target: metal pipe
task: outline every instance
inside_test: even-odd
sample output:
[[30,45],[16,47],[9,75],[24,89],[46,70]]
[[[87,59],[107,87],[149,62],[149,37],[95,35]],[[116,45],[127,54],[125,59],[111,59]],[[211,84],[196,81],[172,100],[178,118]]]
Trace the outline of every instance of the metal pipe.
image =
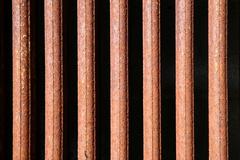
[[176,160],[186,160],[194,159],[194,91],[193,89],[194,85],[193,62],[193,0],[176,0]]
[[78,16],[78,159],[83,160],[88,159],[92,160],[96,159],[95,136],[95,28],[95,16],[94,18],[95,12],[95,1],[91,0],[78,0],[78,10],[77,8]]
[[63,85],[62,87],[63,81],[62,74],[63,70],[62,63],[63,65],[62,58],[62,4],[61,0],[45,0],[44,8],[45,20],[45,159],[50,160],[58,160],[62,159],[63,151]]
[[30,104],[31,96],[30,98],[31,93],[30,78],[30,21],[29,23],[30,17],[30,1],[26,0],[12,0],[12,8],[13,40],[13,160],[24,159],[30,159]]
[[161,109],[160,94],[160,20],[160,4],[159,0],[143,0],[143,105],[144,137],[144,160],[156,160],[161,159],[161,132],[160,127],[161,129],[160,122]]
[[209,22],[209,26],[208,30],[209,38],[209,53],[208,57],[209,73],[209,134],[209,159],[214,160],[224,160],[228,159],[228,115],[227,76],[227,0],[209,0],[209,16],[208,14]]
[[127,30],[128,24],[128,14],[127,10],[128,6],[128,0],[111,0],[110,3],[110,65],[111,69],[110,73],[111,77],[110,83],[111,109],[111,153],[111,159],[113,160],[117,159],[124,160],[128,159],[128,37],[128,28]]

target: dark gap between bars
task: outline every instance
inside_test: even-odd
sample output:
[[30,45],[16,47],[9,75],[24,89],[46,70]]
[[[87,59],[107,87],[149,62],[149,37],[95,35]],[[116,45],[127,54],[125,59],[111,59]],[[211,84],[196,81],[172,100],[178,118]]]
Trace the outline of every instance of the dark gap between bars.
[[239,54],[240,50],[240,21],[239,14],[240,4],[239,0],[231,0],[228,4],[228,55],[227,60],[228,58],[227,64],[228,70],[228,126],[229,124],[228,131],[228,137],[229,141],[228,145],[229,149],[229,159],[240,159],[240,154],[239,150],[240,146],[240,138],[239,134],[240,130],[240,95],[239,90],[240,88],[239,83],[240,83],[239,79],[239,75],[240,63],[239,64],[240,58]]
[[12,5],[11,1],[7,0],[1,0],[0,3],[0,67],[0,121],[0,158],[3,159],[11,159],[12,155]]
[[31,46],[31,99],[32,97],[31,104],[31,159],[44,159],[45,134],[45,105],[45,70],[44,65],[45,67],[44,44],[44,6],[43,1],[38,1],[30,0],[30,18]]
[[77,85],[77,0],[73,0],[69,1],[67,0],[63,0],[62,3],[63,11],[62,15],[63,19],[62,23],[63,33],[63,102],[64,106],[63,115],[63,159],[73,160],[77,158],[77,131],[78,123],[77,118],[78,114],[77,103],[77,90],[78,92]]
[[175,159],[176,155],[176,146],[175,142],[176,138],[175,132],[176,134],[175,111],[175,2],[174,0],[168,1],[170,0],[161,0],[160,9],[160,17],[161,29],[160,33],[161,41],[161,94],[161,124],[162,132],[161,130],[162,150],[162,159],[166,160],[171,159]]
[[208,159],[208,0],[204,0],[202,1],[195,1],[194,6],[194,126],[195,158],[198,160],[204,159]]
[[110,159],[110,10],[109,1],[103,0],[96,0],[95,11],[95,28],[96,28],[95,32],[96,62],[96,101],[96,153],[97,159],[102,160],[106,160]]
[[142,51],[143,47],[142,40],[142,0],[131,0],[127,3],[129,4],[128,17],[128,32],[129,60],[128,58],[129,66],[129,104],[129,159],[143,159],[143,86],[143,78],[142,80],[143,74],[143,55]]

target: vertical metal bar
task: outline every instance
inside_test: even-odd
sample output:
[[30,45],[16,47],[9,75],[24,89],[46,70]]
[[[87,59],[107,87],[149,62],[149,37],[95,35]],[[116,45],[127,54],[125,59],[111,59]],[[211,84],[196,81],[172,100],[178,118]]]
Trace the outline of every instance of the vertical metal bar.
[[110,82],[111,110],[111,159],[113,160],[117,159],[124,160],[128,159],[128,37],[128,28],[127,30],[128,25],[127,10],[128,4],[128,0],[111,0],[110,3],[110,65],[111,69],[110,70],[111,78]]
[[160,8],[159,0],[143,0],[143,108],[144,114],[143,112],[144,119],[143,117],[144,125],[144,160],[156,160],[161,159],[161,155],[160,120],[160,89],[160,33],[160,21],[159,23],[160,14],[159,16]]
[[208,60],[209,66],[209,159],[214,160],[223,160],[228,159],[228,109],[227,86],[227,0],[209,0],[209,16],[208,14],[209,22],[209,62]]
[[89,159],[93,160],[96,159],[95,154],[95,29],[94,31],[95,25],[95,20],[94,15],[95,9],[95,5],[93,0],[78,0],[78,60],[78,159],[82,160]]
[[62,70],[63,70],[62,65],[62,5],[61,0],[45,0],[44,8],[45,20],[45,159],[50,160],[58,160],[62,159],[63,151],[62,147],[63,145],[63,119],[62,121],[63,113],[63,88],[62,83],[63,85]]
[[193,0],[176,0],[176,160],[194,159],[194,98],[194,94],[193,89],[194,85],[193,66]]
[[29,4],[30,6],[29,0],[12,0],[12,9],[13,37],[13,159],[30,159],[30,98],[31,100],[30,93],[31,89],[30,84],[30,24],[29,22],[30,16]]

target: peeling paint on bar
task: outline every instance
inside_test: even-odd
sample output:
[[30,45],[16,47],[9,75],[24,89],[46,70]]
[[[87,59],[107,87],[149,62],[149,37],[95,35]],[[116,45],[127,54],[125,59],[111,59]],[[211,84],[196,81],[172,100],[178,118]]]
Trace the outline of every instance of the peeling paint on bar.
[[30,17],[30,0],[12,0],[12,9],[13,37],[13,160],[26,159],[30,159],[30,104],[31,96],[30,98],[31,93],[30,78],[30,21],[29,23]]
[[87,159],[92,160],[96,159],[95,136],[95,76],[95,18],[95,0],[78,0],[78,159],[83,160]]
[[194,87],[193,64],[193,12],[193,0],[176,0],[176,160],[194,160],[194,92],[193,87]]
[[111,91],[110,89],[111,103],[111,159],[114,160],[116,159],[121,160],[128,160],[128,32],[128,17],[127,19],[128,13],[127,9],[128,7],[128,0],[110,0],[110,60],[111,72],[110,70],[111,78],[110,83]]
[[144,132],[144,160],[156,160],[161,159],[161,132],[160,127],[161,129],[160,122],[161,109],[160,94],[160,20],[160,5],[159,0],[143,0],[143,110]]
[[209,21],[209,32],[208,30],[209,38],[209,52],[208,56],[209,60],[209,95],[209,160],[224,160],[228,159],[228,115],[227,76],[227,0],[209,0],[209,17],[208,15]]
[[62,70],[63,72],[62,65],[62,8],[62,4],[61,0],[45,0],[44,8],[45,20],[45,160],[58,160],[62,159],[63,151],[63,88],[62,83],[63,85]]

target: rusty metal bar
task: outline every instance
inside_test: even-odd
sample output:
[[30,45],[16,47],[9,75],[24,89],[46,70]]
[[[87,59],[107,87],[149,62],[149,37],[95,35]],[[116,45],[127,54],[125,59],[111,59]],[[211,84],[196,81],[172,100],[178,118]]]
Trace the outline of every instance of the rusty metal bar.
[[159,20],[160,16],[160,7],[159,0],[143,0],[143,113],[144,119],[143,117],[144,125],[144,160],[156,160],[161,159],[161,155],[160,120],[160,60],[160,24]]
[[31,96],[30,98],[31,92],[30,94],[31,89],[30,82],[30,21],[29,23],[30,17],[30,1],[26,0],[12,0],[12,9],[13,37],[13,159],[17,160],[20,159],[30,159],[30,102]]
[[209,16],[208,14],[209,22],[209,32],[208,30],[209,38],[209,62],[208,60],[209,66],[209,159],[214,160],[224,160],[228,159],[228,109],[227,86],[227,0],[209,0]]
[[128,28],[127,30],[128,24],[128,17],[127,19],[128,13],[127,9],[128,7],[128,0],[111,0],[110,3],[110,65],[111,69],[110,73],[111,77],[110,83],[111,109],[111,159],[113,160],[117,159],[124,160],[128,159],[128,37]]
[[194,88],[193,63],[193,0],[176,0],[176,159],[179,160],[194,159],[194,98],[194,93],[193,86]]
[[62,70],[63,72],[62,61],[62,4],[61,0],[45,0],[44,8],[45,20],[45,159],[50,160],[58,160],[62,159],[63,151],[63,118],[62,120],[63,114],[63,88],[62,83],[63,85]]
[[95,145],[96,144],[95,139],[95,29],[94,31],[95,25],[95,17],[94,19],[95,11],[95,1],[91,0],[78,0],[78,60],[78,159],[83,160],[88,159],[92,160],[96,159],[95,150],[96,150]]

